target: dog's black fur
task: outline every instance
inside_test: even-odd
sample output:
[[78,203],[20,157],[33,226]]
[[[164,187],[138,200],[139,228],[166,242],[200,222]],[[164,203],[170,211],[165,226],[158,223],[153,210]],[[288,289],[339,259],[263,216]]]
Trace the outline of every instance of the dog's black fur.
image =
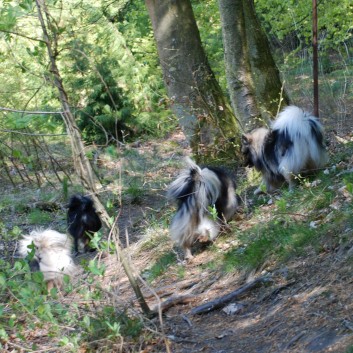
[[[184,249],[186,259],[192,259],[191,246],[196,240],[203,241],[215,240],[219,232],[221,224],[231,219],[235,212],[238,206],[238,199],[235,193],[236,186],[233,178],[223,168],[207,167],[201,168],[190,159],[188,157],[186,161],[189,167],[181,172],[177,178],[170,186],[168,190],[168,197],[178,203],[178,209],[171,223],[170,230],[172,239]],[[209,207],[215,207],[217,214],[216,220],[210,213]]]
[[101,221],[94,207],[93,202],[91,198],[87,196],[77,195],[73,195],[70,199],[68,206],[67,219],[68,227],[68,231],[74,239],[74,247],[76,254],[79,252],[79,242],[81,241],[84,246],[84,252],[90,250],[94,251],[94,249],[90,249],[88,246],[90,239],[90,235],[94,233],[99,231],[102,226]]
[[[293,189],[295,176],[301,173],[307,174],[324,166],[327,160],[327,154],[324,142],[324,131],[323,127],[317,118],[295,106],[289,106],[283,110],[272,124],[271,129],[263,128],[258,128],[249,133],[242,136],[242,152],[244,156],[246,165],[254,168],[262,173],[264,183],[268,192],[270,193],[276,190],[285,182],[289,183],[289,188]],[[260,186],[255,192],[255,194],[262,192],[262,188]]]

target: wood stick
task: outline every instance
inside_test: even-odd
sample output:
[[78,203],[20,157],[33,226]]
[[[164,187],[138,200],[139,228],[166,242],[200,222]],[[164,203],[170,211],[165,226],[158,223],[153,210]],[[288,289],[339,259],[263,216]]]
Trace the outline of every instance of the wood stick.
[[165,301],[160,303],[160,305],[156,305],[153,310],[153,312],[159,312],[160,309],[163,312],[167,311],[170,308],[176,305],[181,304],[187,304],[194,300],[195,300],[196,296],[192,295],[184,295],[180,296],[173,296],[171,297]]
[[245,292],[253,288],[259,284],[265,282],[270,279],[267,275],[266,277],[260,277],[248,283],[234,291],[221,297],[201,305],[192,309],[190,313],[191,314],[193,315],[207,313],[222,307],[226,304],[232,300],[236,298]]
[[176,290],[187,289],[191,288],[199,282],[199,279],[189,279],[178,282],[174,284],[158,288],[154,288],[154,293],[146,293],[144,294],[146,299],[153,297],[156,293],[160,298],[174,294]]

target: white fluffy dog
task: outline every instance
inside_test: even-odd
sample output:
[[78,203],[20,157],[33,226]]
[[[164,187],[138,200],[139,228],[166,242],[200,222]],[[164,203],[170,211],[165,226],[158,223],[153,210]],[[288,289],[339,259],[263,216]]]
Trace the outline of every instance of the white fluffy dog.
[[[222,223],[229,220],[234,214],[238,205],[237,197],[235,193],[236,184],[230,175],[224,170],[220,168],[210,167],[201,168],[189,158],[185,158],[189,168],[182,171],[175,181],[169,186],[167,196],[172,200],[178,202],[178,209],[171,222],[170,229],[172,240],[183,248],[186,260],[192,259],[191,246],[196,240],[203,241],[213,240],[217,237]],[[210,211],[213,206],[216,212],[212,215]]]
[[[323,127],[316,117],[296,106],[288,106],[281,112],[273,123],[270,129],[262,128],[256,129],[249,133],[242,136],[242,152],[245,158],[245,162],[247,166],[254,167],[262,173],[264,185],[269,193],[273,192],[285,182],[289,183],[289,188],[292,189],[294,185],[294,177],[300,173],[307,173],[323,167],[327,161],[327,154],[324,142],[324,132]],[[261,186],[255,192],[256,195],[261,192]]]
[[31,263],[31,267],[41,271],[47,284],[48,291],[52,289],[55,286],[59,288],[62,286],[64,275],[73,275],[76,270],[76,267],[71,257],[72,241],[70,236],[51,229],[45,230],[34,230],[29,235],[25,235],[19,242],[19,255],[24,258],[32,251],[30,245],[33,244],[35,253]]

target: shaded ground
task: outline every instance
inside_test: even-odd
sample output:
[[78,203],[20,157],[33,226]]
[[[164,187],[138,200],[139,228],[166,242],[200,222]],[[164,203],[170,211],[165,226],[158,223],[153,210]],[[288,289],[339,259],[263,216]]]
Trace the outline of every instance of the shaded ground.
[[[166,311],[163,317],[163,325],[167,343],[162,338],[144,347],[143,352],[174,352],[178,353],[199,352],[221,353],[226,352],[326,352],[347,353],[353,351],[353,283],[352,268],[353,246],[352,230],[340,225],[350,241],[341,246],[336,239],[330,239],[330,233],[326,237],[326,242],[318,255],[311,251],[279,268],[275,264],[267,263],[255,273],[249,274],[241,273],[230,275],[222,275],[211,269],[204,268],[203,264],[208,262],[212,254],[207,249],[198,253],[191,264],[179,263],[184,272],[182,281],[174,267],[174,272],[168,271],[152,283],[153,291],[158,291],[162,302],[177,296],[181,301]],[[229,293],[260,276],[267,276],[270,280],[246,292],[238,298],[227,303],[233,305],[233,313],[227,313],[220,308],[206,314],[190,315],[191,309],[204,303]],[[125,213],[133,218],[151,206],[155,209],[162,209],[165,202],[162,193],[161,198],[148,199],[137,207],[133,205]],[[133,260],[134,265],[141,271],[150,266],[151,259],[146,253],[146,257],[138,255]],[[158,304],[148,288],[144,290],[151,308]],[[121,294],[122,298],[129,298],[132,294],[128,286],[123,286]],[[248,227],[246,217],[236,223],[238,227]],[[334,138],[331,143],[331,148],[338,150],[341,146]],[[271,210],[271,206],[263,206],[264,218]],[[126,224],[125,214],[122,213],[121,223]],[[127,228],[133,234],[137,227]],[[184,281],[186,288],[181,288]],[[161,324],[157,319],[156,324]]]
[[[163,301],[173,296],[192,295],[193,299],[185,305],[176,305],[167,311],[163,320],[166,334],[169,340],[172,352],[219,352],[351,352],[347,349],[353,345],[353,308],[352,299],[353,287],[352,268],[353,240],[349,247],[330,249],[313,258],[309,254],[281,268],[255,274],[253,276],[270,275],[271,281],[247,292],[239,298],[229,303],[238,305],[234,314],[226,314],[221,308],[209,313],[194,316],[189,313],[192,308],[231,292],[254,278],[234,275],[230,277],[219,277],[218,273],[208,270],[202,270],[202,263],[207,261],[207,251],[196,256],[194,263],[186,266],[185,278],[189,281],[194,280],[194,285],[184,291],[173,286],[179,281],[175,274],[168,273],[163,279],[154,283],[154,289],[165,290],[171,296],[164,296]],[[145,348],[144,352],[162,352],[167,351],[163,344]],[[151,307],[158,303],[154,300],[149,300]]]
[[[325,254],[309,263],[307,259],[293,263],[282,269],[276,275],[272,276],[273,282],[267,286],[262,286],[245,294],[238,300],[230,302],[239,306],[239,311],[233,314],[227,314],[221,310],[196,316],[190,316],[188,307],[176,308],[169,312],[166,321],[167,333],[171,335],[175,352],[332,352],[345,352],[348,346],[353,344],[352,319],[352,297],[353,283],[350,273],[351,266],[347,264],[344,256],[337,260],[336,254]],[[233,278],[223,283],[216,283],[203,294],[201,299],[192,304],[197,306],[205,300],[215,298],[233,290],[242,284],[239,278]],[[183,315],[187,315],[190,321],[186,321]]]
[[[178,298],[179,302],[166,310],[162,317],[145,323],[152,331],[148,341],[144,335],[139,342],[126,340],[123,352],[173,352],[178,353],[201,352],[217,353],[240,352],[288,352],[353,353],[353,279],[352,273],[353,243],[353,230],[338,223],[339,230],[349,241],[342,243],[332,234],[325,234],[321,250],[317,253],[308,248],[304,254],[280,266],[274,263],[266,263],[254,273],[240,272],[229,274],[221,273],[209,266],[204,266],[214,254],[210,249],[198,249],[193,263],[183,264],[180,250],[172,246],[166,226],[163,234],[159,234],[159,243],[152,243],[142,251],[140,246],[149,234],[155,232],[152,222],[161,222],[170,210],[165,197],[165,185],[177,174],[182,156],[190,153],[184,144],[182,134],[176,133],[171,138],[174,148],[166,149],[164,140],[139,147],[139,154],[159,156],[158,163],[149,171],[141,158],[143,181],[123,199],[122,206],[117,206],[118,220],[122,244],[129,244],[132,263],[138,273],[142,273],[153,265],[162,250],[176,254],[177,265],[163,271],[150,285],[143,286],[143,291],[151,308],[172,298]],[[108,266],[101,285],[112,288],[124,307],[139,309],[129,283],[116,258],[108,255],[100,259]],[[232,304],[231,313],[227,313],[221,308],[205,314],[191,315],[191,309],[229,293],[261,276],[266,276],[267,280],[227,304]],[[251,220],[249,215],[242,215],[235,223],[241,229],[249,228]],[[331,149],[338,153],[345,146],[331,133]],[[264,218],[270,216],[273,205],[265,205],[259,208]],[[227,242],[216,241],[213,246],[220,252],[227,246]],[[163,180],[151,188],[145,189],[145,185],[149,185],[158,180]],[[58,219],[55,224],[63,226],[64,219]],[[230,234],[225,234],[229,242],[235,241]],[[352,167],[352,160],[344,168]],[[159,300],[155,297],[154,292],[158,292]]]

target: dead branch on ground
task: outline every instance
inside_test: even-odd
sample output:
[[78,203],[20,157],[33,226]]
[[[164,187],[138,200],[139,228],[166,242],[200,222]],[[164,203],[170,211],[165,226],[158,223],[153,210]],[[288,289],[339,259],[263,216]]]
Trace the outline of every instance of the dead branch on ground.
[[236,298],[259,285],[259,284],[264,283],[270,280],[269,276],[264,276],[256,279],[248,283],[234,291],[221,297],[201,305],[192,309],[190,313],[193,315],[207,313],[222,307],[232,300],[236,299]]
[[166,286],[158,288],[155,288],[153,293],[148,293],[145,294],[145,298],[148,299],[155,296],[156,294],[161,298],[169,296],[173,294],[177,291],[179,291],[183,289],[188,289],[194,286],[198,283],[199,283],[199,279],[192,278],[194,279],[189,279],[182,281]]
[[167,311],[167,310],[176,305],[181,304],[188,304],[193,301],[197,298],[197,296],[188,294],[189,295],[173,296],[171,297],[165,301],[158,304],[154,307],[153,311],[156,312],[162,311],[163,312]]

